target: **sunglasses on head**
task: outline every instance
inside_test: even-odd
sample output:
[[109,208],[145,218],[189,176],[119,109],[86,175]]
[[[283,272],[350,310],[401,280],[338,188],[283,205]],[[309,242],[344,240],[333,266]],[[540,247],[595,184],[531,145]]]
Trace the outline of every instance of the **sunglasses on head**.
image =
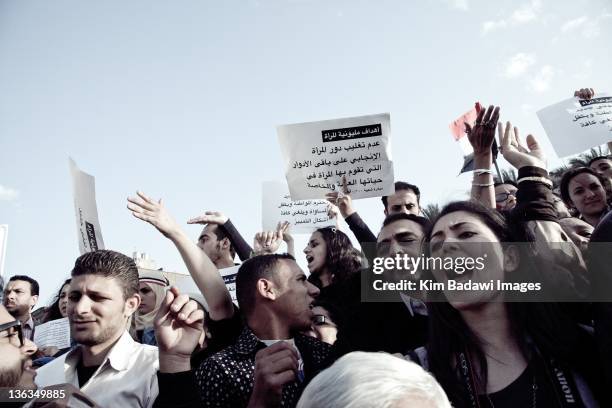
[[495,195],[495,201],[499,203],[500,202],[506,201],[509,197],[510,196],[514,194],[508,193],[500,193]]
[[0,339],[4,338],[8,338],[10,343],[10,337],[16,333],[19,339],[19,347],[22,347],[24,344],[23,333],[21,323],[19,320],[16,320],[11,322],[0,325],[0,333],[7,332],[7,336],[0,336]]
[[316,326],[321,326],[325,325],[334,326],[335,328],[335,324],[333,324],[330,318],[324,315],[314,315],[312,319],[312,323]]

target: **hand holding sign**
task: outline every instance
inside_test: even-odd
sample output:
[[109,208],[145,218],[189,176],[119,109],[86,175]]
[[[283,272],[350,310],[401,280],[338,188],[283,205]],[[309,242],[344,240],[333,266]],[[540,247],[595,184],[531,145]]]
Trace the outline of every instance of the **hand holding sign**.
[[599,93],[596,97],[593,88],[583,88],[574,92],[574,96],[538,111],[537,115],[559,157],[565,157],[579,153],[602,144],[609,143],[612,139],[612,96],[606,93]]
[[390,148],[390,119],[388,114],[381,114],[314,122],[285,125],[277,127],[279,140],[285,164],[285,173],[292,201],[324,198],[326,193],[337,191],[343,175],[347,177],[347,185],[351,187],[353,199],[376,197],[393,194],[393,165]]
[[352,206],[352,199],[350,195],[350,191],[347,185],[347,181],[345,175],[342,178],[342,186],[341,184],[342,193],[337,192],[327,193],[326,198],[331,204],[337,207],[344,218],[346,218],[355,213],[355,211]]
[[516,168],[519,169],[525,166],[534,166],[546,169],[546,159],[543,151],[534,136],[530,134],[527,137],[527,147],[524,147],[520,141],[519,132],[518,128],[514,127],[511,133],[512,124],[508,121],[505,128],[502,132],[502,124],[500,123],[498,127],[500,142],[500,149],[504,158],[512,165]]
[[594,96],[595,92],[594,92],[593,88],[583,88],[574,92],[574,97],[577,97],[581,99],[590,99]]

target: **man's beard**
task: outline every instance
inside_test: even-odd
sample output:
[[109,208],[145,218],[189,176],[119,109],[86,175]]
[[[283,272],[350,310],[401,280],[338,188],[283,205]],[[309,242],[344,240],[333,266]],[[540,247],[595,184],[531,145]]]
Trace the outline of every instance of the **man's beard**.
[[10,314],[14,317],[17,318],[19,317],[28,315],[30,308],[29,306],[20,305],[16,305],[12,307],[6,306],[5,304],[5,307]]
[[87,346],[94,346],[106,342],[116,334],[118,329],[117,326],[112,325],[104,327],[98,334],[96,334],[89,332],[78,332],[74,331],[72,334],[72,338],[78,343]]
[[20,359],[15,365],[8,367],[3,367],[0,371],[0,387],[15,387],[19,382],[22,376],[23,372],[23,368],[24,360]]

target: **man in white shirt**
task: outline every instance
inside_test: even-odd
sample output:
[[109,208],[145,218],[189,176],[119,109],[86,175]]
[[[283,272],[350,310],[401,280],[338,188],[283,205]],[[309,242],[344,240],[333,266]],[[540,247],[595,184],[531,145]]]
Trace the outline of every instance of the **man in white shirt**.
[[67,383],[74,385],[100,405],[107,407],[152,407],[159,392],[156,374],[159,366],[157,347],[136,343],[126,331],[130,316],[138,309],[140,298],[138,294],[138,271],[133,259],[117,252],[106,250],[100,250],[82,255],[77,259],[73,270],[67,309],[72,337],[79,345],[74,349],[39,369],[36,382],[39,388],[54,384]]

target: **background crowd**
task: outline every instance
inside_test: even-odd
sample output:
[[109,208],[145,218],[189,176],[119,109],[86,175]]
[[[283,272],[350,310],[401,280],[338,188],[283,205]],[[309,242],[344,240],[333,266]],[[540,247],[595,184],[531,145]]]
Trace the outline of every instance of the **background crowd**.
[[[358,214],[344,179],[341,193],[329,193],[330,213],[345,220],[351,231],[329,226],[313,232],[302,254],[295,250],[288,223],[280,223],[275,230],[256,233],[251,247],[226,215],[212,210],[187,222],[205,226],[195,243],[162,203],[139,191],[126,205],[135,218],[150,224],[176,247],[199,292],[182,294],[161,271],[139,271],[132,258],[109,249],[81,255],[38,322],[31,316],[39,294],[38,282],[25,275],[13,275],[4,283],[0,322],[0,386],[35,390],[58,386],[67,393],[61,402],[70,407],[77,400],[90,406],[260,407],[265,406],[334,407],[595,407],[612,405],[612,325],[610,249],[605,243],[612,242],[612,157],[597,154],[562,171],[550,171],[536,136],[523,137],[512,123],[499,123],[500,107],[478,107],[478,118],[464,130],[474,151],[474,168],[469,200],[449,203],[426,215],[420,201],[427,187],[396,180],[394,194],[381,197],[385,219],[381,226],[368,226]],[[485,270],[469,270],[463,278],[478,281],[497,279],[508,282],[554,281],[556,291],[573,295],[577,302],[517,302],[498,291],[480,291],[457,300],[448,293],[397,293],[395,301],[366,302],[362,295],[364,276],[371,276],[372,257],[419,256],[476,257],[485,245],[489,256]],[[67,317],[70,322],[72,346],[60,350],[56,347],[37,348],[33,341],[37,324]],[[235,282],[237,300],[235,304],[219,271],[236,266],[237,257],[241,262]],[[495,173],[496,150],[516,171],[500,179]],[[418,271],[417,277],[445,283],[452,277],[436,269]],[[574,97],[587,100],[595,96],[592,88],[577,90]],[[399,281],[403,274],[393,269],[384,272],[389,281]],[[301,270],[295,258],[306,258],[308,271]],[[363,250],[354,247],[348,234],[353,234]],[[283,241],[288,253],[278,253]]]

